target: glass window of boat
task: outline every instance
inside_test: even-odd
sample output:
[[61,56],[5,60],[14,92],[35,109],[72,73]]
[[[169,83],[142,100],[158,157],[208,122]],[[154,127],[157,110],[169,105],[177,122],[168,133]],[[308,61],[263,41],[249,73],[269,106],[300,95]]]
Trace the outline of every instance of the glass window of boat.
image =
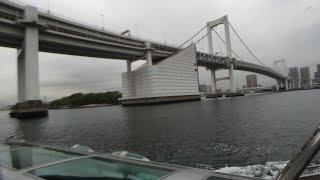
[[5,144],[0,144],[0,152],[3,151],[9,151],[13,149],[24,147],[31,147],[29,146],[14,145],[12,146]]
[[74,160],[48,166],[33,170],[29,172],[34,175],[48,180],[59,179],[85,179],[89,180],[94,179],[115,179],[138,180],[154,180],[158,179],[163,176],[164,176],[173,171],[173,170],[151,167],[144,166],[125,162],[112,160],[102,158],[92,157],[90,158],[86,158]]
[[0,144],[0,151],[6,151],[10,150],[10,146],[6,145],[4,145]]
[[0,164],[8,166],[17,169],[21,169],[26,168],[40,164],[53,162],[70,158],[80,156],[80,154],[59,151],[47,149],[46,148],[34,147],[23,147],[25,148],[21,148],[9,151],[0,151]]

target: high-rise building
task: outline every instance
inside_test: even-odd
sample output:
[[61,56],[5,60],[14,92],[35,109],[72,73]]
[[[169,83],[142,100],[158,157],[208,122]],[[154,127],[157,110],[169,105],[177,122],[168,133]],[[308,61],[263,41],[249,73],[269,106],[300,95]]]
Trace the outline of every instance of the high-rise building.
[[211,87],[211,86],[203,84],[200,84],[199,87],[199,91],[208,94],[206,93],[211,93],[212,92]]
[[255,74],[250,74],[252,75],[248,75],[246,76],[247,86],[246,87],[248,88],[257,87],[257,75]]
[[300,69],[301,82],[302,84],[306,84],[310,83],[310,78],[311,80],[310,73],[310,68],[308,67],[303,67],[301,68]]
[[314,78],[315,78],[314,82],[318,84],[320,83],[320,64],[317,65],[317,70],[314,74]]
[[320,64],[317,65],[317,71],[313,74],[315,75],[315,79],[320,80]]
[[293,81],[293,88],[298,88],[299,74],[299,68],[297,67],[291,67],[293,68],[289,68],[289,76]]

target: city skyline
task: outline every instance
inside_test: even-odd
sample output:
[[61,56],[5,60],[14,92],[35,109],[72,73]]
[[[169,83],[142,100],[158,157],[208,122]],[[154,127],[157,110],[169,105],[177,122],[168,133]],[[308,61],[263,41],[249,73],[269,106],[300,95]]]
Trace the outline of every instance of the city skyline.
[[[301,76],[300,71],[301,73],[301,68],[306,68],[308,67],[310,72],[309,75],[310,73],[310,78],[315,79],[318,74],[319,71],[320,73],[320,63],[318,64],[309,65],[303,66],[294,66],[288,67],[289,73],[289,77],[293,78],[294,79],[299,79]],[[292,70],[291,72],[289,71]],[[298,77],[297,75],[298,72]]]

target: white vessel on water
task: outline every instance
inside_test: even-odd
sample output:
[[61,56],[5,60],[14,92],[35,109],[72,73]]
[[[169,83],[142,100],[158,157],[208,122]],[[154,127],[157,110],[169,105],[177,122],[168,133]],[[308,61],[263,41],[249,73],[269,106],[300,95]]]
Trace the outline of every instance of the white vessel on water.
[[[76,145],[71,148],[64,149],[53,147],[29,143],[23,140],[14,140],[10,137],[5,144],[0,146],[0,179],[3,180],[116,180],[120,179],[127,180],[155,180],[159,179],[166,180],[251,180],[259,178],[228,174],[215,171],[211,166],[202,165],[201,168],[195,168],[169,164],[154,162],[142,156],[124,151],[119,151],[111,153],[102,153],[94,152],[91,148],[83,146]],[[296,179],[303,180],[320,180],[319,165],[310,166],[310,163],[316,155],[320,148],[320,127],[318,127],[314,133],[302,148],[300,152],[293,158],[276,178],[278,180],[292,180]]]

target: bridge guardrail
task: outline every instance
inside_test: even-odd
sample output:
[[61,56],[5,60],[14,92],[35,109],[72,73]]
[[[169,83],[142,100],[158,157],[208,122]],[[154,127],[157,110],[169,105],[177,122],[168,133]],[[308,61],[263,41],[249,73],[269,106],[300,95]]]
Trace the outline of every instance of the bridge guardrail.
[[[159,41],[153,40],[146,38],[141,39],[141,38],[134,36],[129,37],[123,36],[122,37],[121,32],[117,32],[108,28],[101,26],[97,26],[99,25],[92,24],[79,20],[75,18],[68,17],[64,15],[44,9],[40,7],[37,7],[39,12],[45,15],[51,16],[59,18],[84,26],[86,26],[100,32],[116,35],[120,37],[144,42],[149,42],[153,44],[154,44],[155,47],[166,50],[171,51],[174,49],[178,49],[178,45],[164,43]],[[28,4],[19,0],[7,0],[7,1],[17,5],[18,6],[27,6]]]

